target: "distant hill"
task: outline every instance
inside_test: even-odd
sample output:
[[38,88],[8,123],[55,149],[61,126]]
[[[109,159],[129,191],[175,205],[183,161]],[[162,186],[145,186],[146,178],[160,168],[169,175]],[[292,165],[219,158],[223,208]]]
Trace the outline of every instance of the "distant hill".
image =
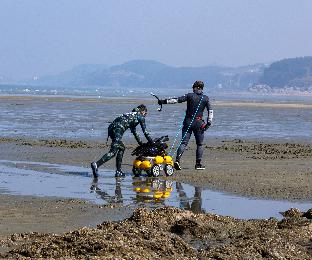
[[150,60],[134,60],[115,66],[108,67],[103,65],[81,65],[73,68],[72,70],[61,73],[57,75],[41,77],[29,83],[33,85],[58,86],[93,86],[116,87],[157,87],[164,88],[169,87],[176,88],[180,88],[191,85],[196,80],[203,80],[207,86],[212,89],[233,90],[246,90],[253,84],[259,80],[264,68],[264,64],[258,64],[236,68],[217,66],[195,67],[172,67],[156,61]]
[[57,75],[46,76],[40,77],[27,83],[34,85],[59,86],[74,86],[89,85],[89,83],[93,78],[94,77],[109,67],[107,65],[95,64],[83,64],[81,65],[75,66],[74,68],[68,71],[63,72]]
[[296,94],[297,93],[312,93],[312,57],[301,57],[297,58],[290,58],[281,60],[268,65],[262,63],[238,67],[213,66],[195,67],[174,67],[152,60],[132,60],[122,64],[113,66],[109,66],[100,64],[87,64],[79,65],[68,71],[63,72],[56,75],[44,76],[26,81],[15,81],[0,76],[0,84],[7,84],[24,85],[40,87],[69,88],[82,87],[86,88],[95,86],[104,88],[108,87],[125,88],[183,88],[188,87],[196,80],[203,80],[210,91],[220,91],[229,92],[246,91],[266,93]]
[[272,63],[269,67],[265,68],[262,75],[257,83],[251,88],[254,90],[262,90],[278,92],[312,92],[312,57],[300,57],[298,58],[293,58],[285,59]]

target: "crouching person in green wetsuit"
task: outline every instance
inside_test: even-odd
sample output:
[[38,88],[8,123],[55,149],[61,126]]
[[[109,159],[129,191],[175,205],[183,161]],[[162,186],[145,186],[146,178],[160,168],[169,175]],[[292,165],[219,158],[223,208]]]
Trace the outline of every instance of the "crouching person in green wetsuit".
[[116,156],[116,172],[115,177],[123,177],[124,173],[122,172],[121,167],[123,156],[125,150],[125,146],[121,140],[123,135],[127,129],[130,129],[136,140],[141,146],[142,142],[139,136],[136,131],[136,126],[140,124],[143,132],[148,142],[153,143],[153,141],[149,134],[146,130],[145,119],[146,114],[147,116],[147,107],[142,104],[135,108],[134,108],[132,112],[123,114],[115,119],[108,127],[108,137],[110,137],[112,141],[111,146],[109,151],[105,154],[96,162],[92,162],[91,166],[94,178],[98,178],[98,168],[106,162],[115,156]]

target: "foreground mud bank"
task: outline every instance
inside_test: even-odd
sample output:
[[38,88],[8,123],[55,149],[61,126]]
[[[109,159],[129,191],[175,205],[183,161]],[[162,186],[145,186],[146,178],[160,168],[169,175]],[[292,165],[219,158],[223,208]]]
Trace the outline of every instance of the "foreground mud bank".
[[131,217],[121,222],[104,222],[95,228],[83,228],[59,235],[34,233],[14,234],[3,240],[1,245],[6,245],[8,251],[0,255],[4,258],[61,258],[98,259],[102,258],[115,259],[139,258],[150,259],[161,259],[165,258],[176,259],[294,259],[312,259],[312,209],[305,213],[303,217],[300,212],[288,213],[292,216],[279,221],[275,219],[242,221],[232,218],[209,214],[194,214],[188,211],[167,207],[152,211],[143,208],[137,209]]

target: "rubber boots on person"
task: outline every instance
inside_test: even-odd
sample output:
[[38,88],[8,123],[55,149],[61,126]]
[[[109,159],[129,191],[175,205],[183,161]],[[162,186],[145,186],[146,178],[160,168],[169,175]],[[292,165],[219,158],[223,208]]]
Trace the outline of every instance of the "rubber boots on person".
[[115,177],[125,177],[125,174],[120,170],[116,170]]
[[195,169],[198,170],[205,170],[205,166],[201,164],[201,161],[199,160],[197,160],[195,165]]
[[178,161],[177,160],[174,164],[175,171],[176,170],[181,170],[182,169],[180,165],[180,162]]
[[92,162],[91,165],[92,170],[94,178],[98,178],[98,167],[96,163],[97,162]]

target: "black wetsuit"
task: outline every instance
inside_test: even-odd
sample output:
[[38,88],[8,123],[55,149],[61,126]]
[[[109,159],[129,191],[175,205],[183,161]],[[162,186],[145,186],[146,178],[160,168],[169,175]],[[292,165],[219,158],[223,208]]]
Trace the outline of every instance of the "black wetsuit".
[[140,124],[143,132],[145,136],[149,142],[153,142],[152,138],[150,137],[148,132],[146,131],[145,118],[141,113],[137,112],[127,113],[122,115],[118,117],[109,125],[108,130],[108,135],[112,140],[111,146],[109,152],[103,155],[101,159],[96,162],[98,168],[99,167],[106,162],[116,155],[116,165],[117,171],[121,171],[121,167],[125,146],[121,140],[124,133],[127,129],[130,129],[134,136],[136,140],[139,144],[143,144],[139,136],[136,131],[136,126]]
[[187,102],[187,108],[185,117],[183,123],[182,134],[182,138],[181,143],[178,149],[176,159],[179,162],[182,155],[185,150],[190,138],[193,132],[195,137],[197,146],[196,155],[196,162],[200,162],[202,158],[203,154],[204,128],[203,128],[206,123],[203,119],[203,113],[206,108],[208,112],[207,122],[210,126],[212,120],[213,114],[209,99],[207,95],[204,95],[202,91],[194,91],[193,93],[189,93],[177,98],[168,99],[163,103],[170,104]]

